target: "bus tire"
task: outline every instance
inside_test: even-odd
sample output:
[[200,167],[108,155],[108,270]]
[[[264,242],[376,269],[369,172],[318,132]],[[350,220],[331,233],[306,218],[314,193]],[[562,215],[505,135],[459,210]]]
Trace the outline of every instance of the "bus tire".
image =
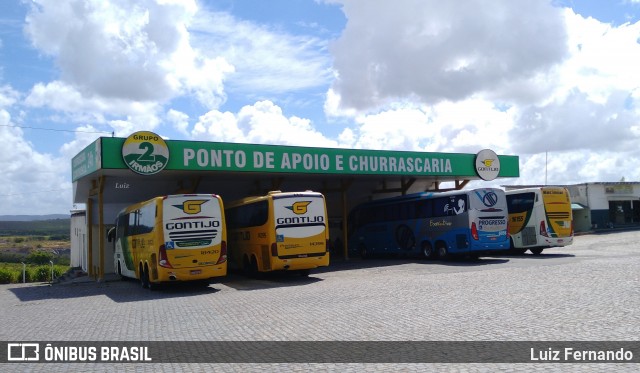
[[257,260],[255,256],[252,256],[251,261],[250,274],[251,272],[252,277],[258,277],[259,272]]
[[529,250],[535,255],[539,255],[543,252],[543,248],[530,248]]
[[422,242],[421,247],[422,254],[425,259],[432,259],[434,256],[434,252],[433,247],[430,242],[426,241]]
[[140,263],[139,268],[139,277],[142,288],[147,288],[148,286],[147,281],[148,281],[145,276],[145,272],[142,263]]
[[145,281],[148,289],[152,291],[156,290],[159,288],[159,284],[154,283],[150,281],[149,274],[149,269],[147,265],[145,263],[144,273]]
[[360,244],[358,250],[359,253],[361,258],[363,259],[367,259],[369,256],[368,250],[364,244]]
[[437,252],[438,250],[438,255],[440,259],[445,260],[447,259],[449,254],[445,243],[441,242],[440,242],[436,244]]
[[117,269],[117,273],[121,281],[125,280],[125,275],[124,277],[122,273],[121,264],[119,260],[118,262]]
[[243,265],[242,269],[244,273],[246,276],[250,276],[251,274],[251,270],[250,263],[249,259],[247,255],[244,255],[243,258]]

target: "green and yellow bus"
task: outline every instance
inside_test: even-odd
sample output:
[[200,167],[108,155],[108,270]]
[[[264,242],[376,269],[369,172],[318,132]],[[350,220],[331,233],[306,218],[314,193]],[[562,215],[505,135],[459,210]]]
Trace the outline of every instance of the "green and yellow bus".
[[568,190],[563,187],[537,187],[511,190],[506,192],[508,210],[509,214],[509,231],[511,238],[511,247],[513,251],[522,254],[528,250],[537,256],[546,248],[567,246],[573,243],[573,225],[571,203]]
[[143,287],[151,289],[162,283],[181,281],[195,281],[208,282],[213,278],[227,275],[227,248],[224,209],[222,200],[219,196],[211,194],[181,194],[157,197],[130,206],[122,210],[117,216],[115,226],[109,233],[109,239],[114,241],[114,268],[120,276],[139,279]]
[[248,274],[255,274],[259,272],[282,271],[295,271],[304,276],[308,275],[311,269],[328,266],[330,257],[328,241],[329,235],[326,206],[324,196],[320,193],[310,191],[300,192],[289,192],[273,191],[264,196],[250,197],[229,203],[226,210],[229,239],[229,255],[231,263],[242,269]]

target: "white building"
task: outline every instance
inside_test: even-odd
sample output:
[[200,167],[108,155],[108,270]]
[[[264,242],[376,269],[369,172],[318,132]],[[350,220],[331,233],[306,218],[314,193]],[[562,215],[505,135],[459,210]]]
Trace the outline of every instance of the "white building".
[[594,182],[567,186],[569,190],[574,208],[574,230],[579,231],[611,227],[632,226],[640,226],[640,182]]
[[76,268],[82,268],[82,270],[86,272],[88,270],[87,265],[87,259],[85,254],[87,250],[87,237],[86,230],[87,232],[86,212],[83,210],[76,210],[71,211],[70,232],[71,249],[70,260],[70,266]]

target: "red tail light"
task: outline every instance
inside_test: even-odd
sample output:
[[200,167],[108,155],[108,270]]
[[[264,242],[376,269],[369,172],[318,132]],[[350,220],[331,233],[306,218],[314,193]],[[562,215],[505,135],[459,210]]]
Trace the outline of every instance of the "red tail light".
[[275,257],[276,256],[278,256],[277,248],[277,244],[276,243],[272,243],[271,248],[271,255]]
[[159,255],[160,259],[158,263],[161,267],[169,268],[173,268],[168,259],[165,246],[164,244],[159,247]]
[[540,226],[540,235],[547,237],[548,237],[548,234],[545,223],[544,221],[541,221]]
[[472,222],[471,233],[473,239],[475,240],[479,240],[479,237],[477,227],[475,222]]
[[227,246],[226,241],[222,241],[221,244],[220,255],[218,260],[216,264],[221,264],[227,261]]

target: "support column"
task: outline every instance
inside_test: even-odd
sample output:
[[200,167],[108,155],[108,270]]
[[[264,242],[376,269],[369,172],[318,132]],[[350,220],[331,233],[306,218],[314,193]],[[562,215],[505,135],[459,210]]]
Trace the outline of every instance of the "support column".
[[104,243],[105,239],[104,216],[104,197],[103,199],[104,181],[105,177],[101,176],[99,179],[99,191],[98,198],[99,202],[98,207],[99,244],[99,266],[98,281],[104,281],[105,257],[104,259],[105,252]]
[[93,234],[92,230],[93,222],[92,216],[93,208],[93,199],[88,197],[86,204],[86,213],[87,235],[87,265],[88,275],[91,277],[95,276],[94,266],[93,259]]
[[343,217],[342,218],[342,230],[343,252],[343,257],[346,261],[349,259],[348,254],[348,217],[347,204],[348,200],[347,195],[347,191],[351,185],[352,181],[346,181],[342,178],[341,183],[342,207],[343,211],[342,212]]

